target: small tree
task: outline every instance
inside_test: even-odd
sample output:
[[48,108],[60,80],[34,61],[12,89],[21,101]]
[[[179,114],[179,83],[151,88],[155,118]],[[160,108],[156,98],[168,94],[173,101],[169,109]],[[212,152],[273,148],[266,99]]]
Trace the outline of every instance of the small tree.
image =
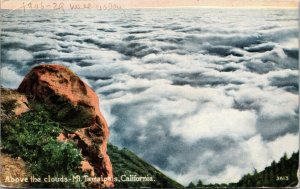
[[192,182],[191,181],[187,187],[188,188],[195,188],[195,184]]
[[201,182],[200,178],[196,186],[198,187],[202,187],[203,185],[202,180]]

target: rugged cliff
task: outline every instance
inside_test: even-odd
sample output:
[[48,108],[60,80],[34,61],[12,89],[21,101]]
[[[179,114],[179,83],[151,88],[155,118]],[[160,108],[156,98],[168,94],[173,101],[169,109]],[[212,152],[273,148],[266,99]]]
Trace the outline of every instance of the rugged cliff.
[[99,109],[99,101],[98,97],[90,87],[84,83],[81,79],[68,69],[60,65],[41,65],[32,69],[26,76],[18,88],[14,93],[3,90],[4,95],[1,96],[8,101],[14,100],[18,105],[13,111],[18,115],[28,110],[27,104],[42,104],[49,113],[50,111],[50,117],[55,121],[59,122],[62,128],[61,132],[56,140],[68,142],[75,144],[80,151],[83,158],[81,162],[82,172],[88,174],[92,177],[97,177],[106,178],[99,181],[95,181],[89,182],[87,186],[92,187],[113,187],[113,176],[111,162],[106,152],[109,133],[107,124]]
[[52,116],[55,121],[61,122],[65,129],[59,136],[58,139],[64,141],[70,141],[75,142],[77,146],[81,149],[84,159],[82,163],[83,171],[89,171],[91,176],[103,177],[107,177],[103,183],[94,182],[89,185],[92,187],[113,187],[113,182],[112,167],[108,156],[106,152],[109,133],[107,124],[99,109],[99,101],[98,97],[92,89],[87,85],[77,76],[67,68],[60,65],[40,65],[31,70],[20,85],[18,91],[26,95],[30,101],[41,102],[43,103],[48,111],[53,112]]

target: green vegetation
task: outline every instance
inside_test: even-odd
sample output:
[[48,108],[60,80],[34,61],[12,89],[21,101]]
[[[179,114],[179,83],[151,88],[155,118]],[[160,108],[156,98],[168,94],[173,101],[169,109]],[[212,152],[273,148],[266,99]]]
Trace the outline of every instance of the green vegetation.
[[1,103],[1,110],[3,109],[4,112],[2,112],[6,115],[11,115],[13,110],[14,110],[17,105],[16,104],[16,100],[14,99],[12,100],[8,100],[4,102]]
[[[70,178],[74,175],[80,174],[78,167],[80,166],[80,162],[82,158],[78,149],[72,143],[61,142],[57,141],[56,138],[62,130],[57,122],[52,121],[48,112],[44,110],[42,106],[37,106],[32,108],[32,110],[23,114],[19,117],[13,117],[2,121],[1,127],[2,131],[1,135],[2,139],[2,151],[15,157],[20,157],[27,162],[32,175],[39,178],[42,178],[40,182],[31,183],[32,186],[39,187],[70,187],[83,186],[82,183],[74,183],[64,179],[62,182],[43,182],[43,179],[49,176],[53,177],[62,178],[60,177]],[[4,112],[9,111],[13,109],[11,105],[7,108],[3,106]]]
[[235,183],[223,184],[209,184],[207,185],[203,184],[201,180],[195,185],[192,181],[188,186],[188,188],[201,188],[201,187],[205,188],[214,187],[212,188],[220,187],[224,188],[225,187],[278,187],[295,187],[298,182],[297,173],[299,162],[299,152],[296,153],[293,153],[289,159],[286,154],[277,162],[273,161],[271,165],[267,167],[262,171],[258,173],[255,169],[252,174],[248,174],[242,177],[239,182]]
[[244,176],[237,184],[238,187],[244,187],[255,186],[259,187],[263,186],[274,187],[288,187],[286,186],[292,187],[297,185],[298,181],[297,177],[297,173],[299,161],[299,152],[295,153],[293,153],[291,157],[289,158],[288,159],[286,154],[281,158],[279,162],[276,163],[274,160],[271,165],[271,166],[266,167],[263,171],[259,172],[259,173],[255,170],[253,174],[249,174]]
[[130,151],[126,149],[117,149],[119,148],[108,143],[108,154],[112,163],[114,176],[120,180],[122,175],[126,175],[128,177],[131,175],[135,175],[139,177],[144,176],[152,177],[155,182],[144,181],[146,182],[127,182],[125,181],[115,182],[115,187],[119,188],[136,187],[141,187],[164,188],[178,188],[183,186],[173,180],[169,178],[149,164],[138,157]]

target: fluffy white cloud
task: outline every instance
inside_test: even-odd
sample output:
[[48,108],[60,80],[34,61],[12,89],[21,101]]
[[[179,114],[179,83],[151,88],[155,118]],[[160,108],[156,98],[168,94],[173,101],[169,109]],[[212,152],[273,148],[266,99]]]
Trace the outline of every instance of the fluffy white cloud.
[[298,135],[294,134],[287,134],[279,137],[273,141],[264,141],[260,135],[257,135],[251,138],[243,143],[241,143],[241,146],[245,147],[247,154],[249,154],[251,165],[252,167],[258,169],[256,170],[261,171],[267,166],[265,165],[270,165],[273,160],[278,162],[282,156],[283,156],[286,152],[289,158],[294,151],[295,153],[298,149]]
[[241,111],[233,109],[220,109],[217,107],[213,107],[213,105],[207,105],[211,107],[205,107],[205,103],[203,109],[199,112],[192,116],[188,116],[182,121],[178,122],[172,124],[171,129],[171,133],[174,135],[178,135],[184,138],[185,141],[190,142],[195,142],[200,139],[205,138],[224,137],[236,138],[240,138],[247,137],[252,135],[256,132],[255,128],[256,120],[256,116],[254,112],[248,111]]
[[277,161],[282,157],[284,153],[287,153],[288,156],[290,156],[292,152],[297,152],[295,151],[299,150],[299,136],[296,134],[286,134],[286,135],[279,137],[273,141],[267,143],[267,148],[270,152],[272,157],[275,161]]
[[280,116],[289,115],[296,115],[296,110],[298,106],[298,95],[293,94],[285,91],[276,87],[270,87],[260,88],[249,85],[243,85],[237,91],[233,90],[228,93],[233,95],[235,99],[239,104],[245,108],[250,108],[257,109],[260,115],[266,117],[271,117],[275,118]]
[[1,85],[4,86],[11,88],[17,88],[23,79],[23,77],[17,74],[12,68],[8,67],[2,67],[1,70]]
[[27,62],[32,60],[33,58],[32,54],[29,52],[23,49],[19,49],[17,50],[12,50],[8,51],[6,55],[9,62],[10,61],[14,61],[21,64],[26,64]]
[[272,157],[270,153],[270,149],[268,149],[265,143],[260,135],[256,135],[251,138],[243,143],[241,143],[241,147],[242,145],[246,150],[249,157],[251,163],[250,163],[252,167],[257,169],[259,171],[263,170],[264,167],[267,167],[265,166],[271,163],[271,161]]

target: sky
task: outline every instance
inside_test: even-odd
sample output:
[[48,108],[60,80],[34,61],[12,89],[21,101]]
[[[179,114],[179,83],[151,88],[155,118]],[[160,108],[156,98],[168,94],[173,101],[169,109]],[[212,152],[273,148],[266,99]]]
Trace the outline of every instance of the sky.
[[[53,3],[63,2],[66,3],[76,3],[82,5],[86,3],[91,3],[92,5],[101,4],[105,4],[110,3],[117,4],[123,8],[147,8],[154,7],[158,8],[173,7],[246,7],[259,8],[263,7],[270,8],[294,8],[298,7],[298,0],[213,0],[215,1],[209,0],[187,0],[183,1],[181,0],[63,0],[65,1],[59,0],[45,0],[42,2]],[[17,9],[22,5],[23,1],[17,0],[1,0],[1,8],[6,9]],[[42,0],[27,0],[26,2],[40,3]]]

